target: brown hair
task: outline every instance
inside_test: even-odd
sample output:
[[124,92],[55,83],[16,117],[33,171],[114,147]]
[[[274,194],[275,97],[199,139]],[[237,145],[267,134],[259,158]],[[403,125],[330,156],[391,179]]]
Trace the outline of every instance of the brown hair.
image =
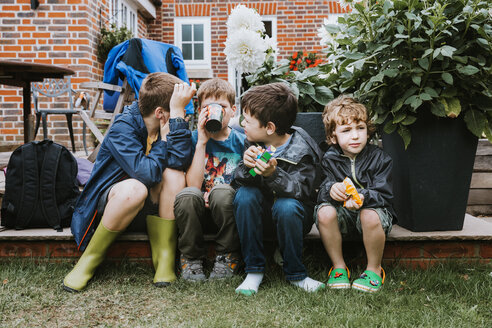
[[268,84],[254,87],[248,90],[243,96],[241,100],[241,108],[259,121],[262,127],[266,126],[268,122],[273,122],[276,127],[276,134],[281,135],[287,133],[295,121],[297,113],[297,100],[294,94],[286,84],[281,82]]
[[340,96],[328,103],[325,107],[322,117],[325,129],[326,136],[328,144],[331,144],[330,139],[333,135],[337,125],[349,124],[349,122],[362,122],[366,123],[368,130],[368,134],[369,138],[374,132],[375,128],[369,118],[366,107],[352,98],[346,95],[340,95]]
[[235,103],[235,92],[233,86],[228,82],[219,78],[213,78],[202,83],[199,88],[197,93],[198,103],[201,106],[202,101],[208,98],[213,98],[217,99],[223,97],[227,99],[232,107]]
[[170,111],[169,105],[171,97],[173,93],[175,84],[184,82],[175,76],[162,72],[156,72],[148,75],[143,81],[139,91],[139,101],[138,101],[140,112],[144,118],[154,112],[157,107],[162,107],[166,113]]

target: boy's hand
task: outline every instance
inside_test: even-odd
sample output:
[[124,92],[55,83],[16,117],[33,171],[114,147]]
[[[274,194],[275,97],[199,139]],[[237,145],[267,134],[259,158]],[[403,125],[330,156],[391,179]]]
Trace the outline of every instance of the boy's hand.
[[256,162],[255,172],[260,175],[267,177],[271,176],[275,171],[277,166],[277,162],[275,158],[273,157],[266,163],[261,160],[262,159],[257,159]]
[[346,188],[344,184],[341,182],[333,184],[330,190],[330,195],[333,200],[340,202],[347,201],[348,197],[345,192],[346,192]]
[[198,142],[200,142],[204,144],[206,144],[211,137],[211,134],[206,130],[205,125],[207,120],[207,116],[208,114],[206,109],[202,109],[200,112],[198,120],[197,128],[198,134]]
[[189,102],[195,93],[197,88],[193,82],[191,86],[186,83],[178,83],[180,84],[175,84],[174,89],[172,96],[170,100],[170,118],[174,118],[179,117],[184,118],[185,111],[185,107]]
[[263,149],[261,148],[263,147],[251,146],[244,152],[243,157],[243,161],[245,165],[249,168],[254,168],[256,165],[257,156],[262,153]]
[[205,208],[209,208],[209,192],[205,192],[203,196],[204,198],[205,204]]
[[353,198],[348,199],[345,204],[345,207],[350,210],[359,210],[362,206],[364,200],[364,196],[361,194],[359,194],[360,198],[361,198],[362,204],[360,205],[359,206]]

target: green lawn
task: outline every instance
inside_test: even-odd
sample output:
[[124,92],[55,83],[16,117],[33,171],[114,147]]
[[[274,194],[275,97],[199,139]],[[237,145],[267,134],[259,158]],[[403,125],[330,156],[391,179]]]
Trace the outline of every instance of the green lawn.
[[[353,291],[335,291],[327,290],[313,294],[308,294],[289,285],[284,281],[280,268],[275,265],[271,265],[258,294],[249,298],[236,295],[233,290],[242,281],[241,277],[221,282],[190,283],[178,282],[168,288],[158,289],[151,285],[152,269],[148,264],[134,263],[104,263],[85,292],[76,294],[66,293],[61,287],[62,278],[72,267],[72,263],[52,263],[20,260],[0,261],[0,278],[3,282],[0,294],[0,327],[232,327],[457,327],[492,327],[492,266],[452,263],[426,270],[410,270],[396,266],[387,268],[387,279],[382,291],[374,296]],[[311,257],[307,259],[309,271],[314,278],[326,280],[328,265]],[[360,268],[353,268],[356,273],[360,273]]]

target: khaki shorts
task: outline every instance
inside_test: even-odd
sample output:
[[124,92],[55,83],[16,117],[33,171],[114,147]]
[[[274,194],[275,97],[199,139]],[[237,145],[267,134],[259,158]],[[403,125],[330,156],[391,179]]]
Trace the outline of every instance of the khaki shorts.
[[[316,206],[314,212],[314,218],[316,226],[319,228],[318,217],[318,211],[325,206],[331,206],[335,208],[339,225],[340,232],[345,239],[359,239],[362,235],[362,228],[360,218],[360,210],[353,211],[341,206],[336,206],[328,202],[324,202]],[[393,218],[390,212],[385,208],[364,208],[367,209],[374,210],[379,216],[381,224],[386,236],[389,234],[392,228],[392,222]]]

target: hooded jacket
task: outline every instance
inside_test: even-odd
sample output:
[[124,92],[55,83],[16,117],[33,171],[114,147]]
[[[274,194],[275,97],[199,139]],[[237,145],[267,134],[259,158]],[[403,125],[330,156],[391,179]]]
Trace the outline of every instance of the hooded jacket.
[[[321,151],[315,142],[302,128],[292,127],[292,137],[289,143],[278,158],[276,157],[278,164],[276,169],[272,175],[268,177],[264,177],[260,175],[253,176],[249,173],[250,169],[241,161],[235,172],[232,186],[237,189],[241,186],[254,186],[260,188],[264,194],[277,197],[292,198],[299,200],[309,205],[313,205],[316,200],[317,176],[318,168],[321,158]],[[245,139],[245,150],[254,144]],[[255,145],[264,147],[264,143]]]
[[329,202],[333,204],[341,205],[343,204],[332,199],[330,195],[330,190],[334,183],[341,182],[347,177],[351,178],[358,192],[364,196],[364,202],[361,208],[386,208],[390,211],[394,218],[397,218],[393,209],[392,172],[392,161],[391,157],[378,147],[374,145],[368,144],[353,160],[344,154],[338,145],[331,146],[324,155],[321,163],[324,179],[320,187],[318,198],[318,203]]
[[76,204],[72,219],[71,231],[80,250],[84,250],[96,229],[98,223],[94,221],[97,213],[96,209],[100,196],[112,185],[127,178],[135,178],[149,188],[160,182],[165,168],[171,168],[185,170],[191,161],[192,156],[191,133],[186,122],[181,123],[170,120],[170,131],[167,136],[167,141],[162,141],[160,137],[153,143],[149,154],[145,155],[148,133],[136,101],[129,106],[125,107],[123,113],[117,116],[102,144],[90,177]]

